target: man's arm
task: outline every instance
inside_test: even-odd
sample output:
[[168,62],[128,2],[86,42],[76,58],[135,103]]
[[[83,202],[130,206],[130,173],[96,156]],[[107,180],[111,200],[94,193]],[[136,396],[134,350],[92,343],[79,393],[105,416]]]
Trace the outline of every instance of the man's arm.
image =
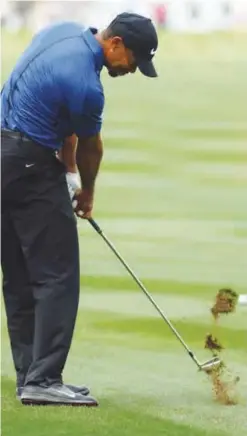
[[67,172],[72,173],[76,173],[77,171],[76,158],[76,153],[78,140],[77,136],[74,134],[71,136],[66,138],[64,142],[63,146],[59,152],[59,159],[63,162],[66,167]]
[[79,137],[76,155],[76,161],[81,180],[82,190],[78,191],[75,195],[76,205],[74,209],[77,216],[87,219],[91,217],[93,206],[94,196],[95,182],[99,169],[101,161],[103,154],[103,146],[101,138],[100,133],[96,134],[96,135],[86,138]]
[[[73,206],[76,214],[83,218],[90,218],[93,206],[95,182],[98,172],[103,153],[103,148],[100,134],[102,123],[102,114],[104,106],[104,96],[102,86],[97,75],[92,73],[89,79],[85,74],[85,85],[84,87],[81,78],[76,87],[73,80],[73,87],[70,86],[66,93],[67,103],[70,112],[71,126],[72,130],[78,138],[76,153],[76,165],[80,175],[82,190],[75,192]],[[92,67],[90,63],[89,67]]]
[[94,190],[95,182],[99,169],[101,161],[103,154],[103,145],[100,133],[99,133],[89,138],[85,138],[79,137],[78,142],[76,153],[76,162],[80,176],[83,190],[85,190],[93,194]]

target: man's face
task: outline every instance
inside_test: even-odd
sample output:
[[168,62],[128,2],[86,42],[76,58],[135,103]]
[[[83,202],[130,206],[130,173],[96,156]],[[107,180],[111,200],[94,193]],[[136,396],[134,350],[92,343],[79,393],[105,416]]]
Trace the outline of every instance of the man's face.
[[125,47],[123,42],[121,38],[116,36],[111,38],[107,40],[105,47],[105,52],[106,66],[111,77],[116,77],[125,75],[129,73],[133,73],[136,71],[137,67],[134,56],[133,52],[129,49]]

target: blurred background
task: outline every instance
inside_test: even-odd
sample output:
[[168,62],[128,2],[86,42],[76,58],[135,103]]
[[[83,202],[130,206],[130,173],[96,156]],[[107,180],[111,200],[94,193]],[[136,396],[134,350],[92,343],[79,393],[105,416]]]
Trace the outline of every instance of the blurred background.
[[[247,51],[247,0],[172,0],[164,2],[141,1],[26,1],[6,2],[2,0],[1,31],[1,67],[3,83],[35,32],[52,22],[73,19],[87,26],[104,27],[119,12],[129,10],[152,16],[159,34],[159,47],[155,60],[159,77],[153,81],[138,73],[123,78],[111,79],[103,69],[101,76],[105,91],[106,102],[102,135],[104,140],[105,153],[97,183],[94,216],[105,231],[196,352],[202,353],[204,336],[211,328],[212,321],[209,309],[219,287],[231,287],[240,293],[246,293],[247,251]],[[67,373],[71,382],[80,380],[81,375],[95,384],[97,395],[110,396],[121,391],[126,396],[126,385],[130,395],[148,396],[166,417],[177,419],[177,410],[183,410],[181,421],[208,426],[222,426],[231,434],[245,434],[245,405],[233,411],[223,409],[221,422],[210,399],[204,408],[205,386],[199,377],[195,383],[188,382],[194,369],[169,331],[162,324],[147,301],[103,242],[85,221],[78,221],[81,255],[81,294],[80,313]],[[229,361],[246,377],[246,312],[238,309],[236,314],[221,321],[221,339],[228,352]],[[2,346],[3,354],[2,372],[12,378],[13,373],[4,318]],[[246,396],[246,381],[241,384]],[[159,375],[165,373],[166,377],[163,383]],[[178,375],[177,367],[183,359]]]
[[12,1],[2,0],[1,4],[2,8],[2,26],[14,30],[27,27],[33,31],[37,31],[44,26],[54,21],[66,19],[71,19],[82,22],[85,26],[93,24],[98,27],[104,26],[118,13],[122,11],[131,11],[152,17],[158,27],[176,32],[185,32],[196,33],[224,30],[240,29],[242,28],[246,30],[247,24],[247,2],[242,0],[168,0],[163,2],[139,0],[90,1]]

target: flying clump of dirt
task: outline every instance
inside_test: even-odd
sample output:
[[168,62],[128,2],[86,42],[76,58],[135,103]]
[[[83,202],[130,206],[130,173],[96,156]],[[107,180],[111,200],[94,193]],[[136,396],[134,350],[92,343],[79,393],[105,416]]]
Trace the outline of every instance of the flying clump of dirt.
[[[208,334],[206,337],[205,344],[205,348],[206,348],[212,351],[218,351],[220,352],[223,348],[223,346],[218,342],[217,338],[213,338],[212,334]],[[214,354],[216,354],[215,352]]]
[[216,322],[216,320],[218,320],[220,314],[227,314],[232,313],[235,311],[238,298],[238,294],[234,291],[231,289],[224,288],[219,290],[216,296],[215,303],[211,309],[211,312]]
[[[215,399],[220,403],[226,405],[234,405],[238,404],[238,399],[236,391],[236,384],[240,381],[239,377],[233,377],[222,360],[220,364],[207,372],[211,380]],[[214,318],[214,322],[217,323],[220,315],[232,313],[235,311],[238,297],[238,294],[234,291],[230,289],[220,289],[216,296],[215,303],[211,309],[211,312]],[[221,358],[220,353],[224,348],[217,338],[210,334],[208,334],[205,339],[205,348],[210,350],[214,356]]]
[[[237,395],[235,391],[235,387],[238,381],[239,381],[239,377],[235,377],[233,380],[231,373],[227,369],[225,363],[221,361],[220,365],[206,372],[211,379],[214,395],[218,402],[225,405],[236,405],[238,402]],[[224,348],[219,342],[219,341],[210,334],[207,334],[204,347],[212,351],[214,356],[220,357],[219,354]]]

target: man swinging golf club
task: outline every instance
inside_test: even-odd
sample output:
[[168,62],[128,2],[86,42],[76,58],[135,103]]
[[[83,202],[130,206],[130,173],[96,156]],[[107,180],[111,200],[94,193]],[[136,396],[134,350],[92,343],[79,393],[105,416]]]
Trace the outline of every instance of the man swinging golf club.
[[97,406],[97,401],[89,395],[88,388],[63,384],[62,375],[71,343],[78,309],[79,289],[79,254],[77,229],[66,180],[66,174],[73,192],[78,186],[75,175],[78,168],[82,189],[76,195],[77,205],[75,211],[78,216],[90,219],[93,206],[95,183],[103,152],[102,141],[100,136],[104,98],[100,77],[101,70],[105,65],[112,77],[133,73],[138,69],[145,75],[151,77],[157,76],[152,60],[158,45],[157,35],[151,20],[135,14],[124,13],[117,16],[107,29],[100,33],[95,29],[84,30],[79,24],[67,22],[50,26],[36,35],[17,63],[1,92],[2,182],[2,255],[3,289],[9,334],[17,380],[17,393],[23,404],[57,404],[87,406]]

